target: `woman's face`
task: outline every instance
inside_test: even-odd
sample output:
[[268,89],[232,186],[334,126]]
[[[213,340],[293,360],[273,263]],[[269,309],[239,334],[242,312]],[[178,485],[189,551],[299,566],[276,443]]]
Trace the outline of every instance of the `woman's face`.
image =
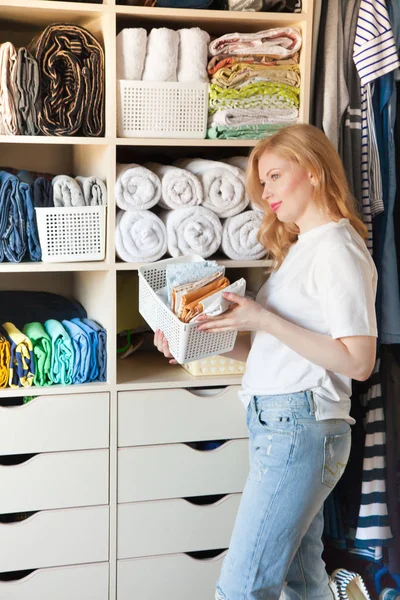
[[263,188],[262,199],[266,206],[266,210],[270,210],[276,213],[278,219],[282,222],[294,223],[298,224],[310,209],[313,204],[314,191],[313,178],[311,174],[298,164],[270,152],[266,152],[260,157],[258,166],[260,182]]

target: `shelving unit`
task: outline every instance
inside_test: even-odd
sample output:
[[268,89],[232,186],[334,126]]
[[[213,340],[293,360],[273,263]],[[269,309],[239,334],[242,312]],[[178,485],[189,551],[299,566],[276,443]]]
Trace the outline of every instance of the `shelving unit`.
[[[108,424],[109,477],[108,568],[103,555],[93,559],[93,565],[71,572],[70,562],[60,562],[64,567],[52,575],[60,588],[70,589],[72,595],[87,585],[85,600],[118,600],[150,598],[145,592],[141,596],[127,595],[129,572],[139,574],[138,565],[145,569],[157,568],[159,557],[149,557],[141,563],[132,557],[134,564],[121,556],[119,571],[123,589],[117,592],[117,465],[119,425],[122,410],[145,397],[157,405],[161,396],[172,404],[181,393],[191,398],[191,389],[200,391],[214,388],[215,399],[224,392],[236,411],[221,439],[245,438],[244,412],[236,406],[236,392],[240,383],[241,376],[223,375],[217,377],[195,378],[179,366],[172,366],[158,353],[138,352],[123,361],[116,361],[117,279],[125,272],[136,276],[140,264],[117,262],[114,245],[116,162],[127,162],[159,155],[173,159],[189,155],[216,159],[246,153],[257,143],[252,140],[130,139],[117,137],[116,35],[124,27],[166,27],[175,28],[198,26],[216,35],[237,31],[257,31],[276,26],[293,26],[301,29],[303,41],[300,62],[302,82],[300,98],[300,121],[309,122],[310,69],[313,0],[303,0],[303,12],[299,14],[267,13],[234,13],[221,11],[149,8],[116,5],[114,0],[103,0],[103,4],[96,4],[47,0],[0,0],[0,42],[11,41],[17,46],[25,45],[50,23],[75,23],[85,27],[95,34],[105,50],[105,136],[100,138],[79,137],[13,136],[0,136],[0,165],[58,174],[97,175],[106,181],[108,192],[106,258],[103,262],[0,264],[0,289],[19,289],[49,291],[75,296],[85,307],[90,317],[97,319],[108,331],[107,349],[108,355],[107,382],[72,386],[54,386],[43,388],[0,390],[0,412],[7,398],[14,399],[29,394],[37,395],[36,408],[49,397],[62,403],[79,396],[103,402],[106,394],[109,403]],[[246,276],[250,289],[257,290],[269,261],[234,261],[221,257],[220,261],[233,275]],[[216,558],[212,566],[196,567],[196,577],[205,577],[209,584],[219,569],[221,558]],[[1,581],[1,564],[0,560],[0,598],[13,598],[10,585]],[[173,554],[167,564],[186,571],[186,561]],[[218,505],[218,510],[236,505],[237,490],[232,488],[226,504]],[[131,393],[133,401],[118,411],[119,396]],[[161,571],[167,582],[177,577],[168,567]],[[208,423],[219,416],[210,411],[204,414],[204,422]],[[29,597],[21,580],[19,589],[26,595],[14,596],[19,600]],[[139,409],[125,415],[134,420],[142,415]],[[93,424],[87,414],[88,427],[96,428],[96,415],[92,415]],[[33,411],[29,405],[9,410]],[[92,575],[98,583],[91,591],[90,584]],[[228,418],[225,408],[220,421]],[[75,582],[76,588],[68,587],[68,581]],[[54,598],[63,599],[55,589]],[[165,593],[166,600],[177,600]],[[102,511],[99,523],[106,517]],[[198,399],[198,411],[203,406]],[[172,418],[181,418],[177,412]],[[0,547],[2,542],[0,522]],[[46,451],[58,451],[56,447]],[[154,440],[149,444],[162,443]]]

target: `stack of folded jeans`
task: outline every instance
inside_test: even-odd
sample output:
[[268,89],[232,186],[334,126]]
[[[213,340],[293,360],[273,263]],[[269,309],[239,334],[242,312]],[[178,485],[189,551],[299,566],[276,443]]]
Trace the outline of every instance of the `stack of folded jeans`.
[[40,131],[46,135],[58,136],[80,134],[87,136],[100,136],[104,132],[104,51],[94,35],[81,26],[70,24],[54,24],[48,26],[40,36],[32,41],[30,48],[38,63],[40,80],[38,124]]
[[208,137],[212,139],[259,139],[275,133],[279,128],[295,123],[298,117],[300,85],[299,54],[302,40],[299,30],[289,27],[281,27],[255,33],[241,34],[226,34],[210,43],[209,50],[211,57],[208,66],[210,80]]

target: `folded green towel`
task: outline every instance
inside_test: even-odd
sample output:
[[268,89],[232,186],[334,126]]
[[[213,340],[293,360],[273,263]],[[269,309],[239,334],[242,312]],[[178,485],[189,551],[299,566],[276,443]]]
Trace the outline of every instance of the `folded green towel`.
[[286,126],[286,124],[261,124],[255,125],[227,126],[223,125],[219,125],[207,129],[207,138],[212,139],[263,139],[274,134],[282,128]]
[[51,366],[51,378],[54,383],[58,383],[68,385],[72,383],[72,379],[74,360],[74,355],[72,343],[70,338],[62,324],[56,320],[50,319],[44,323],[44,327],[51,340],[52,347]]
[[41,323],[37,322],[32,322],[25,325],[23,329],[24,334],[31,339],[33,345],[35,372],[34,384],[38,386],[45,386],[50,385],[53,383],[51,375],[51,360],[52,342]]

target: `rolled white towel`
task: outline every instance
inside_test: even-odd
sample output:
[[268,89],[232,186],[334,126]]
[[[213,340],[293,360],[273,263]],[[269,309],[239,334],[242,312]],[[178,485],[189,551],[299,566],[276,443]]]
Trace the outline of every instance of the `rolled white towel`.
[[53,199],[55,207],[71,207],[84,206],[86,205],[82,190],[78,182],[72,177],[65,175],[59,175],[54,177],[52,181],[53,191]]
[[196,206],[202,204],[203,200],[203,191],[202,186],[198,178],[189,171],[173,166],[150,162],[145,164],[145,167],[155,173],[161,179],[162,193],[159,202],[159,206],[166,209],[176,209],[191,206]]
[[178,57],[177,80],[184,83],[208,83],[209,80],[207,71],[208,57],[208,45],[210,41],[210,35],[206,32],[197,27],[188,28],[178,30],[179,37],[180,41],[179,46]]
[[177,81],[178,52],[179,42],[179,35],[177,31],[166,28],[153,28],[148,36],[146,54],[144,68],[142,77],[143,81]]
[[142,166],[133,163],[126,165],[117,165],[117,179],[115,188],[116,202],[117,206],[124,210],[148,210],[157,204],[161,197],[161,183],[159,178],[156,174]]
[[86,177],[81,176],[77,176],[75,179],[81,187],[83,193],[85,204],[88,206],[99,206],[107,204],[107,192],[106,187],[103,181],[99,178],[94,176]]
[[178,167],[183,168],[191,172],[199,178],[202,184],[204,196],[203,206],[215,212],[219,217],[224,218],[236,215],[241,212],[248,206],[249,200],[245,190],[245,173],[240,169],[234,166],[222,162],[203,159],[181,159],[173,163]]
[[165,226],[161,219],[151,211],[143,210],[136,211],[120,211],[117,215],[116,222],[115,243],[117,255],[124,261],[129,262],[153,262],[159,260],[167,251],[167,234]]
[[262,221],[262,216],[255,211],[249,210],[225,220],[222,227],[222,238],[221,249],[228,258],[235,260],[255,260],[263,258],[267,253],[265,247],[260,244],[257,239],[257,235]]
[[246,156],[236,156],[226,159],[224,159],[223,162],[234,166],[241,169],[244,173],[246,173],[248,162],[248,157]]
[[191,254],[197,254],[206,259],[217,251],[221,243],[222,229],[222,225],[218,217],[211,211],[201,206],[197,206],[168,211],[161,211],[160,217],[166,225],[167,231],[167,235],[168,251],[174,258]]
[[141,28],[125,28],[117,35],[116,42],[116,51],[117,79],[134,80],[141,80],[145,62],[147,39],[147,33],[145,29]]

